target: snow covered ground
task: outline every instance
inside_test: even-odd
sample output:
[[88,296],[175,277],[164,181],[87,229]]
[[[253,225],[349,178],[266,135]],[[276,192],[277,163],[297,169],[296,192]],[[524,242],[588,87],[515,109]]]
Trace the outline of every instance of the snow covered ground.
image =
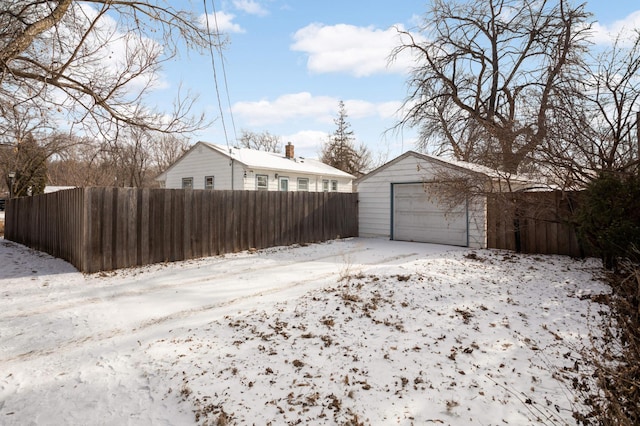
[[425,424],[480,425],[573,423],[572,410],[579,409],[570,392],[570,382],[560,380],[581,364],[576,351],[599,334],[600,313],[605,309],[587,296],[608,291],[604,285],[593,278],[598,265],[594,260],[580,261],[554,256],[527,256],[504,252],[358,238],[311,245],[278,248],[85,276],[63,261],[0,239],[0,425],[48,425],[319,424]]

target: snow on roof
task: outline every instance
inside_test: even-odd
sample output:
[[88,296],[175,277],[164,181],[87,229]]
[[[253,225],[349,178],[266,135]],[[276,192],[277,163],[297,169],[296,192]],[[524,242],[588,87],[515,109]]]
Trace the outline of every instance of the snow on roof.
[[520,174],[514,174],[473,163],[438,157],[432,157],[440,161],[459,167],[484,174],[493,179],[507,179],[512,182],[519,182],[517,183],[532,185],[531,188],[526,187],[521,190],[549,190],[554,189],[549,185],[541,182],[529,176]]
[[355,179],[353,175],[347,173],[314,159],[299,157],[290,159],[281,154],[244,148],[238,148],[234,147],[228,148],[224,146],[206,142],[198,142],[251,168],[293,172],[318,175],[339,177]]
[[63,190],[74,189],[77,187],[75,186],[54,186],[46,185],[44,189],[44,193],[51,193],[61,191]]
[[388,162],[379,168],[372,171],[368,174],[360,178],[359,180],[366,180],[366,178],[372,175],[398,161],[409,156],[411,156],[428,161],[434,161],[446,165],[476,173],[482,174],[493,179],[509,179],[510,181],[525,182],[532,182],[529,178],[515,175],[500,171],[484,166],[477,164],[461,161],[420,153],[413,151],[408,151],[403,154]]
[[481,165],[453,159],[445,158],[437,156],[432,156],[424,154],[420,154],[425,156],[445,163],[479,173],[494,177],[499,177],[497,171],[491,168]]

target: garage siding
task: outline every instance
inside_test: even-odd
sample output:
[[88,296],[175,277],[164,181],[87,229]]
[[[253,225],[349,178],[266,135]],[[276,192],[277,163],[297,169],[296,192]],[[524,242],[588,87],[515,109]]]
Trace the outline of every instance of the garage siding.
[[487,208],[486,197],[470,201],[468,210],[469,216],[469,247],[474,248],[487,248],[487,226],[486,219],[487,215],[486,210]]
[[[359,235],[363,237],[382,237],[391,238],[392,216],[392,203],[391,184],[428,182],[435,180],[434,164],[429,160],[406,154],[400,157],[361,179],[357,186],[359,202]],[[468,203],[468,235],[469,247],[476,248],[486,248],[486,200],[475,200]],[[439,163],[437,167],[443,167]]]

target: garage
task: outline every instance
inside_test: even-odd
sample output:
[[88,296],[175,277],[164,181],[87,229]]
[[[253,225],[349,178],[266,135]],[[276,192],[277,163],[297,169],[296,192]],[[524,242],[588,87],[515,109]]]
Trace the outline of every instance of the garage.
[[463,246],[468,246],[468,213],[466,204],[453,207],[447,206],[437,198],[438,184],[434,183],[392,184],[392,231],[391,240],[410,241]]
[[395,240],[434,243],[475,248],[486,248],[486,200],[476,197],[453,208],[442,200],[443,179],[445,175],[453,178],[457,176],[470,177],[477,182],[491,179],[478,166],[455,162],[424,154],[408,151],[357,180],[359,227],[359,236],[364,237],[379,237]]

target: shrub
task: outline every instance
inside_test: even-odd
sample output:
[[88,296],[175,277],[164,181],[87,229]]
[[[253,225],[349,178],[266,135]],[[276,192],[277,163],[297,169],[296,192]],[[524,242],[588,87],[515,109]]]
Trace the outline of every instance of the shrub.
[[[630,426],[640,424],[640,312],[639,308],[640,286],[640,268],[636,265],[624,262],[625,273],[608,273],[606,277],[613,290],[612,294],[607,296],[599,295],[595,301],[608,304],[611,314],[601,327],[604,334],[601,340],[592,338],[592,347],[581,351],[582,357],[596,369],[592,372],[589,368],[581,370],[582,375],[578,381],[573,383],[572,393],[591,409],[588,415],[573,413],[579,425],[603,425]],[[591,386],[593,383],[599,390]]]
[[587,188],[581,201],[577,216],[578,232],[583,241],[590,245],[594,252],[601,256],[605,268],[610,269],[616,268],[620,259],[626,258],[636,262],[640,260],[637,252],[633,247],[640,248],[640,174],[622,174],[609,172],[602,174],[592,181]]

